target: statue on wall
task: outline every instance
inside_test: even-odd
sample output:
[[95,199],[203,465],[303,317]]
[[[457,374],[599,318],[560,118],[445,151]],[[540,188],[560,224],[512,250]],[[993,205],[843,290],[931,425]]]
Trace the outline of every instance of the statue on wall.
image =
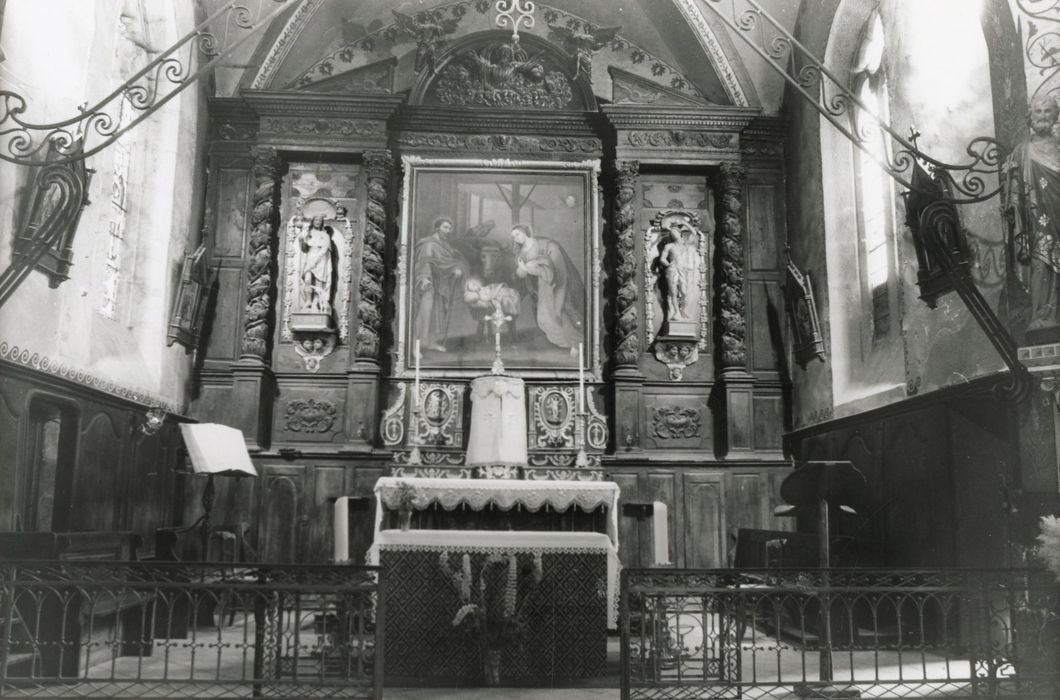
[[324,225],[324,216],[316,216],[303,225],[298,235],[298,241],[302,252],[299,295],[301,312],[330,314],[332,306],[330,301],[333,283],[332,270],[332,229]]
[[664,320],[663,335],[695,335],[696,319],[698,314],[700,262],[700,242],[692,221],[681,215],[660,217],[657,227],[660,233],[654,247],[654,256],[649,262],[649,270],[654,276]]
[[444,18],[427,11],[419,12],[415,16],[392,10],[397,26],[416,39],[417,51],[414,69],[418,73],[425,69],[431,72],[434,71],[437,54],[446,45],[442,37],[455,31],[458,25],[457,20]]
[[563,45],[575,57],[575,65],[573,76],[576,80],[580,74],[584,73],[587,79],[591,79],[591,70],[593,54],[608,45],[614,40],[621,28],[620,26],[604,27],[593,30],[590,26],[571,28],[557,25],[549,27],[551,37],[559,40]]
[[688,318],[685,308],[687,297],[687,280],[686,269],[688,265],[686,247],[677,228],[668,228],[666,238],[656,261],[662,274],[659,283],[664,293],[667,320],[684,320]]
[[1005,213],[1013,238],[1016,261],[1019,265],[1021,279],[1028,289],[1031,302],[1029,331],[1060,326],[1060,126],[1058,122],[1060,107],[1052,96],[1039,96],[1032,101],[1028,117],[1030,132],[1028,139],[1014,149],[1004,167]]

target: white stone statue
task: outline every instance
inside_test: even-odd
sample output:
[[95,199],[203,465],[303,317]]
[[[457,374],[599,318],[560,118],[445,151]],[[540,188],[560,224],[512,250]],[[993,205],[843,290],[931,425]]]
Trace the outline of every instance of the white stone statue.
[[324,216],[314,216],[312,220],[304,224],[298,235],[298,240],[302,253],[300,269],[300,284],[299,295],[301,312],[331,314],[330,302],[333,282],[332,267],[332,240],[330,228],[324,225]]

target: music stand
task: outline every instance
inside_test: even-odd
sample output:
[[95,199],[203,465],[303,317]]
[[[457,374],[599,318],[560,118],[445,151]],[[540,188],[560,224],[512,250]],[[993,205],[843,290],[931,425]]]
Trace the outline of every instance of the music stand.
[[199,526],[203,560],[207,558],[210,532],[212,527],[212,511],[215,493],[214,476],[256,477],[257,473],[247,450],[243,433],[239,430],[218,423],[180,424],[181,433],[188,451],[193,473],[208,475],[208,480],[202,495],[203,514],[197,522]]

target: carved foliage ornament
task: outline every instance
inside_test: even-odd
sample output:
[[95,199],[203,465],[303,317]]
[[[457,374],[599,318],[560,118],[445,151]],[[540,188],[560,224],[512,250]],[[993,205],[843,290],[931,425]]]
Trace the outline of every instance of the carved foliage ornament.
[[337,413],[337,409],[334,403],[326,400],[306,399],[298,399],[288,402],[285,413],[285,428],[292,432],[315,433],[325,433],[332,429]]
[[248,245],[247,284],[246,303],[244,313],[244,328],[241,346],[242,357],[265,359],[268,350],[269,320],[272,304],[270,293],[272,285],[272,259],[271,242],[275,233],[275,220],[278,203],[278,187],[282,164],[274,148],[255,146],[253,170],[255,185],[250,220],[251,228]]
[[636,365],[639,359],[637,299],[638,293],[636,279],[636,255],[634,233],[636,210],[634,205],[639,169],[639,161],[624,161],[618,165],[614,223],[617,238],[616,273],[618,287],[617,300],[617,345],[615,355],[616,363],[620,365]]
[[734,164],[721,164],[720,194],[721,255],[720,260],[721,269],[718,306],[722,336],[721,341],[721,368],[744,369],[746,363],[745,330],[745,312],[743,291],[744,273],[743,234],[741,226],[743,187],[746,176],[746,167]]
[[383,122],[375,120],[361,120],[337,118],[270,117],[262,118],[261,127],[264,133],[301,136],[370,136],[382,133],[384,128]]
[[529,153],[555,153],[591,155],[599,153],[602,148],[601,142],[594,138],[558,137],[544,137],[498,134],[490,135],[477,134],[471,135],[440,133],[412,133],[399,136],[398,142],[403,146],[414,148],[427,148],[451,150],[524,152]]
[[686,148],[691,147],[710,150],[736,150],[736,138],[735,134],[674,130],[664,130],[660,131],[632,131],[628,133],[627,138],[628,144],[634,147],[659,148]]
[[699,408],[671,406],[673,407],[657,407],[653,410],[652,421],[652,432],[654,436],[662,440],[695,438],[700,436],[702,417]]
[[523,108],[549,110],[563,110],[576,108],[572,104],[574,93],[571,80],[553,58],[546,54],[529,55],[519,42],[495,41],[461,51],[448,60],[426,92],[426,102],[436,104],[490,108]]

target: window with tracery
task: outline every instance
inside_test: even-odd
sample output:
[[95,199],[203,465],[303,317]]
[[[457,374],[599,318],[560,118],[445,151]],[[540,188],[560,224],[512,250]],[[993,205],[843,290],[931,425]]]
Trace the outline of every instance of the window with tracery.
[[853,128],[867,149],[855,149],[854,169],[860,248],[859,270],[866,317],[871,319],[871,340],[876,341],[887,336],[891,330],[894,269],[894,196],[891,181],[882,166],[889,158],[886,135],[876,118],[888,122],[888,95],[884,53],[885,44],[884,27],[877,11],[869,18],[859,42],[852,71],[852,90],[864,107],[853,109]]

